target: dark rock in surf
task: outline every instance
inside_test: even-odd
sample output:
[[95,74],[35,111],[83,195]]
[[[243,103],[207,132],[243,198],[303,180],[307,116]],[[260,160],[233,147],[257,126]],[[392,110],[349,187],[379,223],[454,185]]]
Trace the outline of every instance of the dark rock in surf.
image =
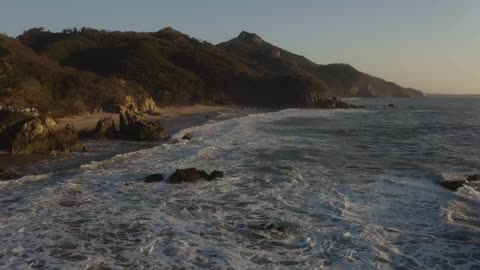
[[453,181],[443,181],[439,182],[440,185],[445,188],[453,191],[457,191],[460,188],[464,186],[467,182],[464,180],[455,180]]
[[148,176],[146,176],[144,181],[145,183],[149,183],[160,182],[164,180],[164,176],[161,174],[153,174]]
[[181,140],[180,139],[176,139],[171,143],[173,144],[177,144],[181,143]]
[[209,176],[205,171],[196,169],[197,168],[188,168],[184,169],[177,169],[169,178],[169,183],[175,183],[194,182],[201,179],[203,179],[208,180]]
[[471,182],[480,181],[480,174],[474,174],[476,175],[472,175],[468,177],[467,176],[467,181]]
[[313,106],[306,106],[309,107],[324,109],[355,109],[360,108],[362,107],[350,104],[349,104],[343,101],[339,98],[338,97],[326,98],[322,97],[314,100],[310,102]]
[[0,168],[0,181],[5,180],[12,180],[17,179],[21,177],[20,175],[13,171],[8,169]]
[[186,134],[180,139],[185,140],[192,140],[193,136],[193,134],[192,133],[188,133]]
[[390,104],[386,106],[383,107],[386,109],[393,109],[397,108],[394,104]]
[[94,137],[99,140],[103,140],[112,139],[116,138],[117,134],[117,132],[114,119],[112,117],[108,117],[106,118],[100,119],[97,123],[94,133]]
[[214,170],[214,171],[209,174],[211,175],[209,175],[207,180],[210,181],[214,180],[214,179],[223,177],[224,175],[225,174],[221,171]]

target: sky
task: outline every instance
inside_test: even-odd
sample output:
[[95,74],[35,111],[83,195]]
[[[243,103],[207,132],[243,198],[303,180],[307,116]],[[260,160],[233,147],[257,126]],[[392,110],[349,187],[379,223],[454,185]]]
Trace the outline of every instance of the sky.
[[189,35],[215,44],[235,37],[243,30],[256,33],[268,42],[295,53],[302,55],[319,64],[338,63],[347,63],[362,71],[408,87],[416,88],[427,93],[480,94],[480,1],[472,0],[298,0],[177,0],[173,1],[153,0],[103,0],[89,1],[67,0],[0,0],[0,33],[16,36],[33,27],[43,26],[51,32],[73,27],[88,27],[109,30],[154,31],[170,26]]

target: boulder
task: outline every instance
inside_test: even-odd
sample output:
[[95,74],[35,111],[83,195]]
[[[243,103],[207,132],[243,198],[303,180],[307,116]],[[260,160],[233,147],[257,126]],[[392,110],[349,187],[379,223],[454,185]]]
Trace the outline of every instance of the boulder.
[[214,170],[214,171],[209,174],[211,175],[209,175],[207,180],[210,181],[215,180],[213,179],[219,178],[224,176],[224,173],[221,171]]
[[466,181],[464,180],[455,180],[451,181],[443,181],[439,182],[440,185],[445,188],[453,191],[457,191],[460,187],[463,187],[466,183]]
[[467,176],[467,181],[471,182],[480,181],[480,174],[474,174],[476,175],[472,175],[468,177]]
[[181,143],[181,140],[180,139],[176,139],[171,143],[173,144],[177,144]]
[[160,182],[164,180],[164,178],[162,174],[154,174],[150,175],[146,177],[145,178],[144,182],[149,183]]
[[94,137],[97,139],[102,140],[113,139],[117,136],[117,132],[114,119],[110,117],[100,119],[97,123],[94,133]]
[[180,139],[185,140],[191,140],[193,138],[193,134],[192,133],[188,133],[186,134]]
[[10,180],[17,179],[21,177],[20,175],[13,171],[8,169],[0,168],[0,181],[3,180]]
[[202,179],[208,180],[209,175],[204,171],[203,170],[199,170],[195,168],[188,168],[184,169],[177,169],[169,178],[169,182],[172,183],[176,183],[193,182]]
[[122,138],[130,140],[149,141],[157,141],[166,140],[170,138],[166,131],[163,127],[160,122],[147,122],[139,120],[137,116],[133,112],[125,110],[120,113],[120,134]]

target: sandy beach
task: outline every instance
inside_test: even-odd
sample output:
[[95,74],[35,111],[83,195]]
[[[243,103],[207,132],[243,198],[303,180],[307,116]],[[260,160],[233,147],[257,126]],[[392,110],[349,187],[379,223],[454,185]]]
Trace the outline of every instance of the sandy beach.
[[[194,106],[189,106],[171,107],[161,108],[158,115],[139,115],[139,119],[146,121],[155,121],[167,118],[199,114],[206,114],[210,113],[230,111],[235,109],[235,107],[219,106],[193,105]],[[82,130],[86,129],[90,130],[95,128],[97,123],[100,119],[108,117],[112,117],[115,121],[117,126],[119,125],[119,121],[118,114],[114,113],[97,113],[95,114],[73,116],[56,119],[57,123],[61,126],[63,126],[69,123],[74,125],[77,130]]]

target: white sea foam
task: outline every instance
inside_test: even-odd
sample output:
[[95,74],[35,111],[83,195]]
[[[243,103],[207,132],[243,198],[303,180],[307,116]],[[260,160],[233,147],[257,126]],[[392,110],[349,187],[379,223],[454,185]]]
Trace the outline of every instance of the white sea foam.
[[18,187],[22,185],[29,184],[33,182],[35,182],[49,179],[52,175],[50,172],[49,174],[29,175],[24,176],[18,179],[6,181],[0,181],[0,189],[7,188],[14,188]]
[[[444,265],[469,267],[475,264],[474,259],[461,255],[452,258],[449,254],[470,254],[475,251],[477,241],[454,215],[446,223],[444,211],[468,212],[471,206],[464,204],[462,209],[453,209],[450,201],[474,200],[477,190],[462,190],[456,195],[449,194],[429,178],[402,176],[379,162],[388,162],[388,151],[379,159],[366,157],[351,147],[365,144],[372,148],[371,141],[361,141],[365,127],[346,132],[343,126],[330,127],[343,119],[369,117],[373,114],[368,111],[334,110],[303,110],[291,109],[236,118],[181,130],[173,138],[180,138],[186,133],[193,133],[193,139],[176,145],[165,143],[153,148],[116,156],[107,160],[83,165],[74,175],[62,175],[57,183],[29,190],[29,197],[17,199],[25,190],[13,191],[11,209],[3,210],[0,235],[6,241],[0,245],[5,254],[0,260],[0,268],[26,268],[41,265],[48,267],[77,268],[96,267],[162,269],[174,268],[297,269],[354,269],[389,268],[426,269]],[[146,184],[141,181],[145,175],[158,172],[168,177],[176,168],[195,167],[208,171],[219,170],[225,171],[225,177],[218,181],[182,185]],[[286,231],[265,229],[269,223],[284,227]],[[335,141],[339,134],[346,134],[346,140]],[[454,242],[463,237],[469,244]],[[369,154],[378,154],[370,147]],[[357,137],[348,137],[351,132]]]

